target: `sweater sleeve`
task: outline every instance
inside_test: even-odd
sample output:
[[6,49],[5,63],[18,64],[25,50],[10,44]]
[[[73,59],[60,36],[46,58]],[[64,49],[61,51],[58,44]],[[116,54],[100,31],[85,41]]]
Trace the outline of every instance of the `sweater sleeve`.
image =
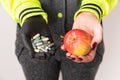
[[117,3],[118,0],[83,0],[79,10],[75,13],[74,18],[75,19],[80,12],[87,11],[91,12],[95,14],[99,21],[110,13],[110,11],[114,8]]
[[41,4],[39,0],[0,0],[0,2],[2,5],[6,10],[11,17],[18,23],[22,26],[22,25],[27,18],[34,16],[40,15],[45,19],[46,23],[48,22],[47,17],[47,15],[44,11],[41,6]]

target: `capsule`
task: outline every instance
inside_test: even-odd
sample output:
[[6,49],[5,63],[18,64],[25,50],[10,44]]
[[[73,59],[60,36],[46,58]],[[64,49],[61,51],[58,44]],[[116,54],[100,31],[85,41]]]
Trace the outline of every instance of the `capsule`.
[[34,49],[35,52],[39,52],[41,50],[38,49]]
[[41,49],[42,47],[41,46],[37,46],[37,49]]
[[44,44],[41,42],[39,42],[34,44],[37,46],[40,46]]
[[47,44],[50,44],[52,42],[48,41]]
[[47,52],[48,52],[46,49],[42,48],[41,47],[40,51]]
[[49,46],[48,50],[50,51],[51,49]]
[[33,35],[33,39],[35,39],[41,35],[39,33],[34,36]]
[[35,44],[41,42],[41,40],[34,39],[36,40],[33,41]]
[[41,39],[46,38],[45,36],[41,36],[40,35]]
[[46,45],[45,50],[48,50],[50,48],[47,46]]
[[36,47],[34,43],[32,43],[33,48],[36,49]]
[[50,47],[54,46],[54,43],[52,43],[51,42]]
[[42,38],[42,42],[43,40],[44,42],[49,40],[49,38]]

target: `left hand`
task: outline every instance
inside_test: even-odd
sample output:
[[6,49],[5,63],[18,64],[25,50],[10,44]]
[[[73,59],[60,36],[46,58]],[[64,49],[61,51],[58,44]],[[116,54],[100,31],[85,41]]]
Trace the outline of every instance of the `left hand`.
[[[97,44],[99,44],[102,40],[102,27],[100,23],[94,14],[89,12],[83,12],[79,14],[73,24],[73,28],[71,29],[81,29],[89,33],[92,37],[91,48],[92,48],[89,54],[84,56],[76,56],[69,53],[66,53],[66,55],[68,58],[73,60],[73,61],[78,63],[83,62],[90,62],[94,59],[96,52]],[[62,45],[61,48],[63,50],[65,50],[64,45]]]

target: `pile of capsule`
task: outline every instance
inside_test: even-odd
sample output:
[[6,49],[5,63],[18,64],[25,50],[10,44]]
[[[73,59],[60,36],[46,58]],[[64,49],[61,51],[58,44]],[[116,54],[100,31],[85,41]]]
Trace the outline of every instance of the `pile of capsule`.
[[54,43],[50,41],[48,37],[43,36],[39,34],[35,34],[37,35],[33,36],[32,40],[31,38],[32,45],[34,49],[35,52],[47,52],[51,50],[53,45],[54,45]]

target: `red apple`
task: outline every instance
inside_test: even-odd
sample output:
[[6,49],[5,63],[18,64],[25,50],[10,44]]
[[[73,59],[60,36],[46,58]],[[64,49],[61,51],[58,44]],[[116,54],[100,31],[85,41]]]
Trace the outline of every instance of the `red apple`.
[[67,51],[72,54],[76,56],[82,56],[88,54],[91,48],[91,42],[92,38],[91,35],[84,31],[80,29],[73,29],[69,31],[65,34],[64,39],[64,46]]

